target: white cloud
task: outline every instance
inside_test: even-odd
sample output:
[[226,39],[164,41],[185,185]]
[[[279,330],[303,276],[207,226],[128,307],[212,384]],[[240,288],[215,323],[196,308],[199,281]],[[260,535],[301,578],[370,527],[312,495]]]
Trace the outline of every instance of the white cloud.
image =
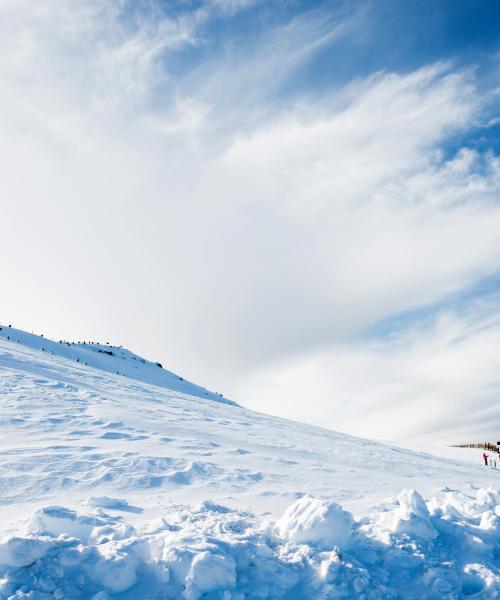
[[250,377],[242,386],[250,402],[259,410],[284,414],[290,417],[364,436],[404,441],[420,438],[426,441],[446,443],[465,443],[487,439],[496,440],[500,415],[498,396],[500,381],[496,348],[500,342],[499,298],[471,301],[460,309],[439,309],[432,315],[389,336],[382,341],[367,340],[349,344],[337,344],[320,352],[269,366]]
[[[283,98],[281,88],[319,50],[349,34],[351,23],[313,12],[263,30],[251,48],[211,48],[206,60],[185,60],[181,76],[174,68],[180,52],[203,46],[207,19],[215,18],[209,9],[176,17],[156,11],[125,16],[122,10],[131,4],[92,0],[79,3],[22,1],[0,3],[0,159],[4,169],[0,187],[3,231],[0,246],[4,262],[0,306],[5,319],[63,337],[107,337],[126,344],[238,399],[262,406],[253,390],[260,389],[266,408],[304,418],[314,411],[318,420],[330,418],[332,385],[344,396],[361,391],[339,377],[328,379],[330,354],[321,355],[323,348],[341,348],[342,360],[333,366],[339,373],[359,365],[363,372],[386,373],[385,365],[409,364],[410,356],[387,353],[382,366],[372,348],[346,349],[343,341],[389,315],[435,301],[500,270],[499,158],[466,147],[444,154],[448,137],[462,135],[483,122],[489,99],[479,92],[473,70],[458,70],[450,64],[432,65],[407,74],[379,73],[341,88]],[[321,372],[313,406],[300,413],[299,393],[274,393],[283,384],[256,385],[267,362],[285,364],[276,381],[291,380],[305,395],[313,373]],[[347,427],[349,414],[336,405],[331,422]],[[368,404],[384,398],[363,388]],[[403,371],[410,383],[414,374]]]

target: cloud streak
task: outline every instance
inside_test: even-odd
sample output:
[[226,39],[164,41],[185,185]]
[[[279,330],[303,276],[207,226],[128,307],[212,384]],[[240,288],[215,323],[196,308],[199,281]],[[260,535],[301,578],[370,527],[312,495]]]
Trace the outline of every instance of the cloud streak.
[[[265,369],[249,381],[251,399],[259,409],[265,410],[268,397],[287,399],[287,408],[290,416],[365,436],[406,441],[416,437],[426,441],[446,443],[465,443],[469,440],[493,439],[497,422],[500,417],[497,398],[500,381],[495,350],[500,340],[499,297],[496,293],[484,298],[471,298],[462,306],[443,307],[382,339],[361,340],[348,344],[339,344],[317,353]],[[309,409],[306,416],[303,409],[305,403]]]

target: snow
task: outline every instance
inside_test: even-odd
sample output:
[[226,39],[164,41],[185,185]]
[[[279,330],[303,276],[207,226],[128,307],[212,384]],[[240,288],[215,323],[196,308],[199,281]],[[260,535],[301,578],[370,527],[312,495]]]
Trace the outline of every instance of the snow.
[[405,489],[398,495],[397,500],[399,504],[398,508],[387,515],[383,515],[382,519],[386,524],[385,529],[389,531],[396,532],[402,534],[415,535],[419,538],[427,541],[431,541],[437,537],[437,533],[431,522],[430,514],[425,502],[420,494],[413,489]]
[[56,537],[63,534],[77,538],[86,542],[96,526],[105,523],[97,517],[87,516],[79,516],[73,511],[66,508],[55,506],[50,506],[42,508],[35,512],[31,520],[30,529],[33,533]]
[[93,507],[99,507],[111,509],[124,510],[129,510],[130,507],[127,501],[123,499],[113,498],[106,496],[101,496],[97,497],[91,497],[86,500],[86,505]]
[[118,360],[143,364],[141,359],[111,357],[85,347],[63,346],[63,354],[49,353],[46,339],[20,333],[7,341],[6,328],[0,334],[0,600],[93,599],[146,600],[150,598],[205,600],[356,598],[500,598],[500,471],[482,466],[481,452],[454,448],[406,449],[260,414],[211,397],[168,388],[168,372],[162,385],[148,374],[165,371],[153,364],[133,377],[116,374],[105,362],[93,365],[64,352],[94,353],[97,361]]
[[[80,342],[74,343],[61,340],[57,342],[4,325],[0,325],[0,339],[8,340],[22,345],[23,348],[38,350],[56,357],[62,357],[90,367],[145,382],[172,390],[229,404],[235,404],[231,400],[224,398],[221,394],[211,392],[163,368],[160,363],[151,362],[123,348],[95,342]],[[2,363],[7,364],[9,357],[4,355]]]
[[327,499],[319,499],[308,495],[298,500],[287,509],[282,517],[277,521],[275,529],[279,537],[299,544],[305,543],[323,548],[331,548],[338,545],[345,549],[350,543],[353,522],[351,514],[343,510],[341,506]]
[[[163,520],[129,528],[123,537],[123,516],[107,514],[71,514],[65,509],[54,510],[60,521],[56,528],[45,527],[43,537],[35,517],[25,531],[0,543],[0,598],[83,598],[164,598],[240,600],[246,598],[424,598],[456,598],[478,594],[483,598],[500,598],[500,578],[497,547],[500,537],[498,521],[499,504],[484,504],[468,494],[454,493],[453,501],[460,499],[466,511],[449,511],[450,498],[434,499],[430,508],[415,491],[405,491],[391,510],[378,510],[358,521],[338,507],[310,497],[304,502],[300,500],[287,510],[276,526],[251,514],[209,504],[177,510]],[[118,530],[119,535],[103,537],[94,531],[75,527],[75,523],[89,523],[96,519],[96,529]],[[304,520],[312,525],[312,539],[306,540],[307,534],[296,537],[297,518],[303,522],[304,512],[311,514]],[[330,541],[315,534],[321,530],[321,522],[333,536]],[[434,533],[431,537],[421,525],[422,518]],[[499,494],[489,490],[492,498]]]

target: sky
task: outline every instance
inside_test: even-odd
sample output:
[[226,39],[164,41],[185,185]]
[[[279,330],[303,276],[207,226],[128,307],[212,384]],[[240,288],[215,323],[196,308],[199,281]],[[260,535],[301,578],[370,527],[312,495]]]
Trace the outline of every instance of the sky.
[[456,443],[499,438],[500,429],[500,119],[500,4],[493,0],[391,1],[125,0],[0,0],[0,186],[2,275],[0,279],[0,320],[55,338],[108,341],[125,346],[248,407],[371,438]]

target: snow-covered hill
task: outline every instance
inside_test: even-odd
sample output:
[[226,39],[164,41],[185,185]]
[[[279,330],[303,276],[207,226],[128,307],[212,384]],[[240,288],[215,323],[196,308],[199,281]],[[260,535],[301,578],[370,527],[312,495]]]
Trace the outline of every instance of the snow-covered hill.
[[206,600],[353,598],[457,598],[476,594],[477,598],[500,598],[500,494],[490,487],[500,485],[500,471],[482,467],[479,460],[462,460],[459,449],[447,458],[353,437],[257,413],[201,395],[166,371],[161,381],[147,378],[164,370],[116,348],[111,356],[100,352],[109,346],[67,346],[41,339],[9,328],[0,331],[0,599],[169,599]]
[[149,361],[123,348],[95,342],[72,342],[60,340],[56,342],[41,336],[28,333],[10,326],[0,325],[0,339],[16,342],[27,348],[38,350],[55,356],[62,357],[101,370],[134,379],[182,393],[209,399],[228,404],[236,404],[232,401],[224,398],[222,394],[211,392],[204,388],[192,383],[177,375],[163,368],[162,363]]

